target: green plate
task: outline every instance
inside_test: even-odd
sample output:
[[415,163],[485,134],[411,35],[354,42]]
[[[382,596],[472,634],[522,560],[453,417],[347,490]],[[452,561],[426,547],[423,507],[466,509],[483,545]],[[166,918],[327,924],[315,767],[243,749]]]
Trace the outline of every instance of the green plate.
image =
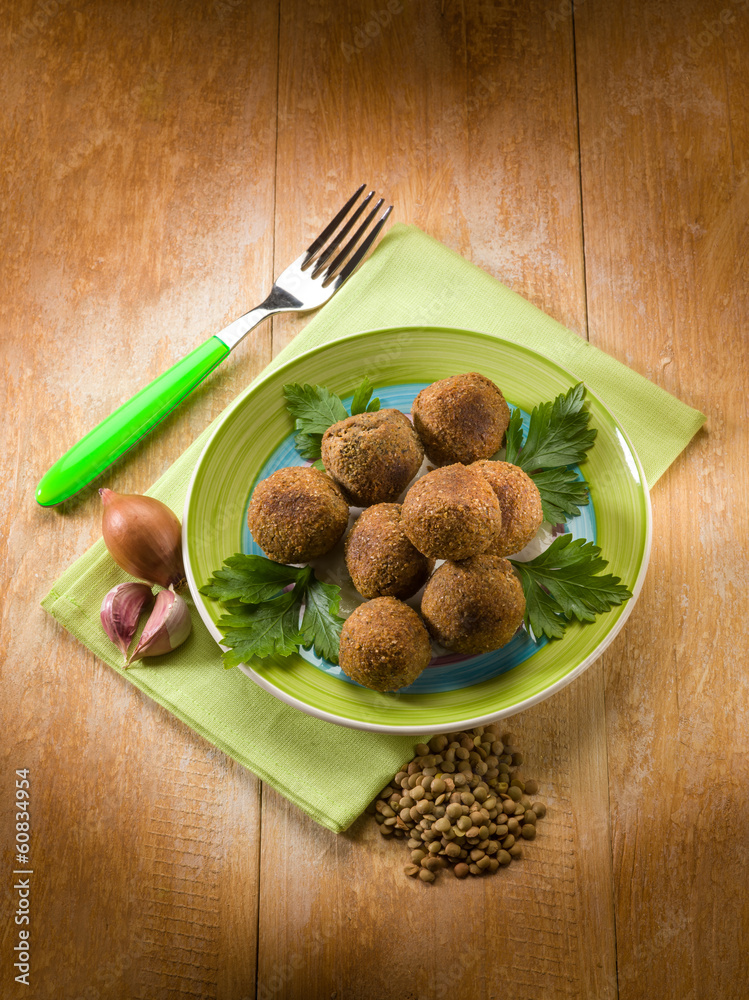
[[[199,589],[227,557],[242,550],[243,522],[250,492],[267,459],[293,431],[293,422],[283,403],[282,386],[291,381],[325,385],[343,397],[351,394],[367,373],[376,387],[435,381],[465,371],[478,371],[498,384],[509,402],[528,412],[540,402],[552,399],[580,380],[535,352],[488,335],[455,329],[414,327],[364,332],[311,350],[257,381],[233,403],[209,440],[195,468],[187,494],[183,522],[184,555],[189,586],[198,611],[212,635],[220,642],[221,636],[216,625],[222,606],[200,594]],[[601,655],[628,618],[643,583],[650,551],[651,525],[649,494],[639,461],[622,428],[589,389],[586,396],[597,438],[581,470],[589,484],[595,514],[596,540],[612,571],[628,585],[634,597],[588,624],[571,623],[562,639],[548,642],[512,669],[467,687],[424,693],[377,693],[320,670],[300,655],[275,659],[256,659],[240,667],[255,683],[290,705],[325,720],[365,730],[407,733],[444,732],[478,725],[521,711],[563,688]]]

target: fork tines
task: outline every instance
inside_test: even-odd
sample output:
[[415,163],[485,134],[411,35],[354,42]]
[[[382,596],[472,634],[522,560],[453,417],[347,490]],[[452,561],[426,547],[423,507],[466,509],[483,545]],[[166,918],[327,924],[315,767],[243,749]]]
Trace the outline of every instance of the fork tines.
[[351,275],[368,251],[391,213],[393,206],[389,206],[371,229],[371,224],[384,202],[383,198],[379,199],[350,239],[327,267],[327,263],[365,211],[376,193],[371,190],[351,215],[347,217],[367,185],[362,184],[315,240],[308,249],[302,269],[306,270],[314,261],[312,277],[317,278],[325,267],[322,283],[326,287],[332,280],[339,286]]

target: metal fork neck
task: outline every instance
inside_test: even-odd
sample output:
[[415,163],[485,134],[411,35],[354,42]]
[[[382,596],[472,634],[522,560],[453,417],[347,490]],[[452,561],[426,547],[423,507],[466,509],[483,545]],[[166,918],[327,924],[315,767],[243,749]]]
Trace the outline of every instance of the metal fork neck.
[[279,312],[300,309],[303,303],[282,289],[274,286],[271,292],[263,303],[237,319],[215,335],[220,340],[232,351],[252,329],[269,316]]

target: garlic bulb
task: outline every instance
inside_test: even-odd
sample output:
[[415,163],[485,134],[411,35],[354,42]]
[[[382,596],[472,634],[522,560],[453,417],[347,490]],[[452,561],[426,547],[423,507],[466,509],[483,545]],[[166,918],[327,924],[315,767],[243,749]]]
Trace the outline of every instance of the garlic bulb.
[[118,585],[108,592],[103,601],[100,613],[102,625],[107,635],[120,649],[127,661],[127,650],[135,633],[142,610],[154,600],[150,586],[144,583],[126,582]]
[[191,632],[191,620],[188,606],[184,599],[170,587],[157,595],[155,605],[136,647],[127,662],[126,667],[145,657],[161,655],[175,649],[185,641]]

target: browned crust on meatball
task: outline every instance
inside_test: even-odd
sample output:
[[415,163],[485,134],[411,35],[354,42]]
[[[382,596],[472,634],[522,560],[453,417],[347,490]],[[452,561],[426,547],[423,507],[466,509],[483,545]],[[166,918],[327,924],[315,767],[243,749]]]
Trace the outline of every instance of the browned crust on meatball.
[[340,666],[350,678],[369,688],[382,692],[396,690],[413,682],[428,664],[432,655],[429,635],[420,617],[414,609],[392,597],[381,597],[360,605],[344,623],[340,641]]
[[458,562],[445,562],[433,575],[426,587],[421,606],[423,616],[431,635],[443,646],[455,652],[471,655],[495,650],[508,643],[522,623],[525,610],[525,601],[522,586],[508,561],[498,556],[483,554]]
[[490,458],[501,447],[510,418],[509,408],[500,389],[489,379],[475,371],[450,377],[427,386],[417,395],[412,408],[413,421],[428,458],[437,465],[446,465],[458,462],[467,465],[480,459]]
[[463,559],[489,549],[501,528],[501,513],[497,497],[485,479],[476,471],[458,463],[432,471],[416,482],[407,493],[402,506],[401,521],[402,528],[414,546],[425,555],[446,559]]
[[321,447],[322,460],[327,471],[341,489],[347,500],[354,506],[366,506],[396,500],[416,474],[423,460],[423,447],[409,419],[397,409],[385,409],[376,412],[359,414],[333,424],[323,435]]
[[248,525],[255,541],[270,559],[282,563],[302,563],[327,553],[342,538],[348,523],[348,506],[334,482],[324,473],[309,467],[289,467],[278,470],[255,486],[248,510]]
[[520,468],[507,462],[482,460],[470,466],[482,474],[494,491],[498,499],[502,514],[502,528],[491,548],[492,553],[501,556],[517,553],[535,536],[543,520],[543,513],[540,492],[532,479]]
[[412,596],[423,586],[432,570],[434,561],[425,556],[414,547],[401,527],[401,504],[382,504],[371,506],[363,512],[352,528],[346,540],[345,553],[347,567],[357,591],[366,598],[389,596],[404,599]]

